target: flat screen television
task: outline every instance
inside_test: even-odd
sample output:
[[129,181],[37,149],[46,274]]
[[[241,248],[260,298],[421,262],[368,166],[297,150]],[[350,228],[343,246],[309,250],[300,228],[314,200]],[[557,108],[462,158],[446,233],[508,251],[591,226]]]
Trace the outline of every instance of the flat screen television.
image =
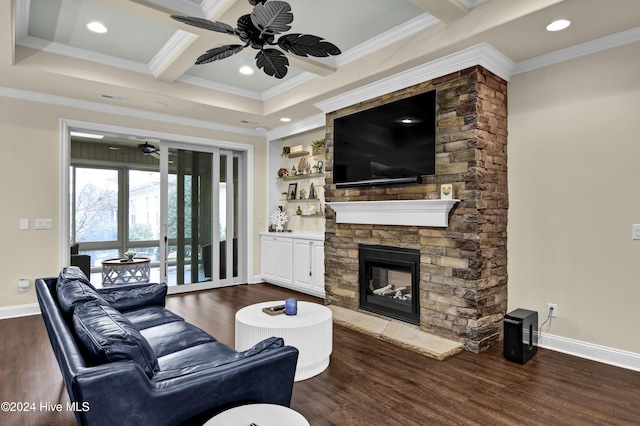
[[435,174],[436,106],[436,91],[434,90],[334,119],[334,143],[333,180],[337,188],[358,187],[420,182],[421,176]]

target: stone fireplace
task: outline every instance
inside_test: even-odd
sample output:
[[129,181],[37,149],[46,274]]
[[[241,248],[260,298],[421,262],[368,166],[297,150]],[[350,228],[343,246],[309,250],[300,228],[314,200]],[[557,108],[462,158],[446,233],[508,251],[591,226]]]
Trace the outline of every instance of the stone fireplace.
[[[328,205],[352,206],[362,202],[372,202],[402,206],[406,203],[426,203],[428,212],[423,213],[412,207],[410,219],[394,223],[379,220],[385,209],[376,209],[370,220],[359,214],[352,214],[361,220],[345,220],[331,208],[327,208],[325,239],[325,287],[327,304],[355,311],[366,311],[376,316],[388,314],[382,309],[370,309],[360,304],[368,297],[359,284],[371,288],[368,281],[377,280],[372,286],[377,289],[387,286],[390,272],[393,279],[405,279],[406,269],[391,266],[388,271],[378,271],[376,277],[361,277],[360,247],[379,246],[417,253],[418,267],[417,286],[412,288],[410,297],[416,299],[417,315],[404,320],[420,331],[463,343],[466,350],[478,353],[501,340],[502,320],[507,308],[507,270],[506,235],[508,202],[507,181],[507,82],[479,65],[327,114],[327,149],[325,198]],[[331,180],[334,119],[366,108],[435,89],[437,98],[436,175],[422,177],[422,183],[381,187],[337,189]],[[431,205],[440,203],[440,184],[453,184],[458,202],[450,203],[444,213],[438,213],[439,220],[422,222],[422,218],[432,216]],[[374,298],[381,305],[387,303]]]

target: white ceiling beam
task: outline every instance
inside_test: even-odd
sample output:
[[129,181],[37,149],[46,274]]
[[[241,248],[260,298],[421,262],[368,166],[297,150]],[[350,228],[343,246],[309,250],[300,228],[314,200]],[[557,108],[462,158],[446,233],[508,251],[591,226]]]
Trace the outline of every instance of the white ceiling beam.
[[457,0],[408,0],[413,4],[444,22],[451,22],[464,16],[469,13],[469,9],[462,4]]

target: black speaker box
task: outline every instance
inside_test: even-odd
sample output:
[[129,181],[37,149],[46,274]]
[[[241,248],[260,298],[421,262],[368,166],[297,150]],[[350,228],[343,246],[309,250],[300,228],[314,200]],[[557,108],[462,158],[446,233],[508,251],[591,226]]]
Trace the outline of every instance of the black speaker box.
[[503,323],[504,325],[504,357],[509,360],[523,364],[529,360],[537,353],[538,339],[538,312],[524,309],[517,309],[505,315]]

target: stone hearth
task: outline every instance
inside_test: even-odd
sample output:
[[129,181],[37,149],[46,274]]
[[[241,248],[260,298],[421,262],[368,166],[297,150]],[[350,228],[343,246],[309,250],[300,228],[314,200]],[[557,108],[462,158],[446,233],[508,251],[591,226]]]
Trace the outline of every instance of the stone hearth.
[[357,312],[359,304],[358,249],[359,244],[388,246],[417,249],[420,253],[420,324],[414,329],[465,344],[465,350],[480,352],[501,340],[502,320],[507,308],[507,264],[506,241],[508,199],[507,182],[507,82],[481,67],[476,66],[331,113],[327,115],[327,153],[326,170],[330,175],[332,168],[333,136],[333,119],[381,104],[435,89],[437,93],[436,175],[423,177],[421,184],[366,188],[337,189],[328,175],[325,197],[328,206],[333,202],[412,200],[439,199],[440,184],[453,183],[456,196],[460,201],[451,209],[447,223],[434,226],[415,224],[339,223],[333,210],[327,209],[325,243],[325,284],[327,304]]

